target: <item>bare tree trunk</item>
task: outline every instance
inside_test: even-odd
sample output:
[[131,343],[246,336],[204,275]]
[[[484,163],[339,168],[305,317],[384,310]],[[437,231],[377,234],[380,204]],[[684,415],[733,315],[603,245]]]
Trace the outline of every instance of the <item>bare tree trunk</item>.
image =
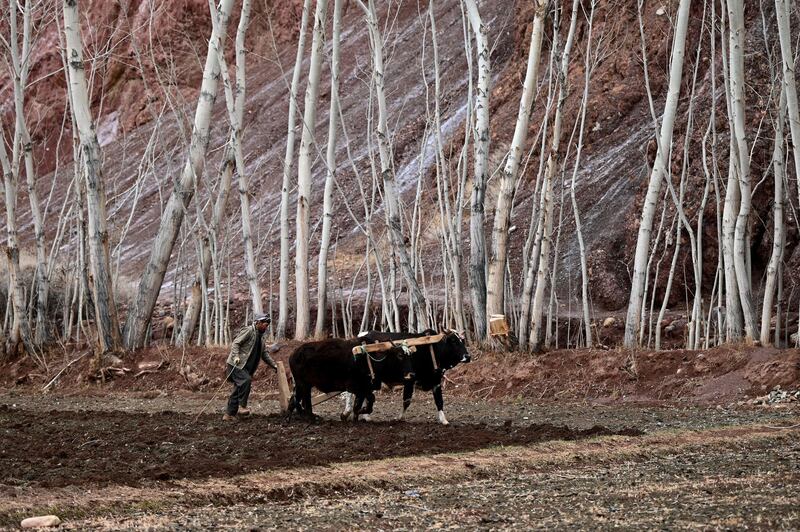
[[[215,203],[211,222],[208,228],[208,232],[202,239],[200,258],[201,263],[192,286],[192,296],[186,310],[177,343],[179,345],[189,345],[196,329],[204,299],[203,295],[204,289],[203,280],[208,279],[212,263],[212,248],[211,241],[216,242],[218,238],[219,228],[224,217],[228,197],[230,192],[233,170],[235,163],[233,154],[229,148],[226,153],[220,172],[219,189]],[[215,290],[221,290],[219,284],[215,281]]]
[[749,252],[746,234],[749,228],[751,196],[749,149],[746,138],[744,92],[744,65],[743,61],[744,51],[744,9],[742,0],[728,0],[729,36],[729,57],[732,131],[735,139],[736,151],[739,159],[735,161],[734,167],[738,180],[740,195],[740,204],[735,226],[734,241],[734,265],[744,321],[746,339],[752,343],[756,333],[756,325],[748,258]]
[[500,187],[497,199],[492,235],[491,255],[489,260],[487,290],[487,314],[504,314],[504,290],[507,250],[508,233],[518,171],[526,141],[533,99],[536,90],[544,29],[544,21],[546,14],[547,0],[536,0],[530,46],[525,79],[523,85],[514,134],[504,170],[500,179]]
[[[24,113],[24,100],[30,63],[29,58],[31,39],[31,24],[32,10],[30,0],[26,0],[23,9],[23,24],[21,54],[18,38],[17,12],[19,8],[16,2],[9,2],[9,12],[10,38],[8,42],[11,59],[11,76],[13,81],[14,103],[16,126],[13,151],[17,154],[17,148],[21,147],[24,156],[27,187],[34,229],[36,253],[36,270],[35,281],[37,294],[36,307],[36,323],[33,341],[36,346],[40,346],[47,340],[47,305],[49,286],[49,268],[46,254],[42,215],[36,187],[36,175],[33,158],[33,148]],[[15,156],[11,167],[17,166],[17,160]]]
[[[180,177],[175,183],[174,188],[162,214],[160,227],[154,239],[150,257],[142,275],[137,293],[129,308],[123,335],[125,347],[129,349],[139,348],[144,345],[146,333],[161,287],[168,265],[170,256],[179,232],[185,212],[196,189],[196,184],[202,175],[209,138],[208,134],[212,110],[216,97],[220,72],[218,61],[213,47],[209,45],[202,81],[187,158]],[[221,0],[219,8],[219,36],[212,31],[211,41],[224,40],[233,0]]]
[[317,0],[315,15],[309,73],[305,96],[304,113],[300,148],[298,158],[298,182],[296,226],[296,257],[295,266],[296,310],[295,339],[303,339],[307,337],[310,329],[310,303],[308,269],[308,261],[310,202],[312,171],[312,164],[314,156],[314,131],[316,126],[317,100],[324,42],[325,24],[327,8],[327,0]]
[[[327,307],[328,292],[327,288],[328,280],[327,260],[330,244],[333,206],[332,201],[333,186],[336,172],[336,141],[337,133],[339,74],[341,19],[342,4],[341,0],[334,0],[331,63],[331,82],[328,135],[326,158],[327,171],[325,185],[323,203],[323,217],[320,250],[318,261],[318,282],[317,313],[315,329],[315,337],[322,337],[325,323],[325,311]],[[335,310],[335,302],[331,306]]]
[[[740,190],[735,170],[737,158],[737,147],[733,130],[730,126],[728,173],[722,217],[723,257],[725,280],[725,342],[734,342],[741,339],[743,326],[743,320],[741,304],[739,296],[734,263],[734,236],[736,219],[740,202]],[[720,38],[727,113],[730,121],[733,113],[731,108],[732,102],[730,90],[730,72],[728,66],[728,48],[725,37],[727,30],[726,16],[724,12],[720,16]]]
[[20,342],[24,343],[27,350],[31,340],[31,333],[25,310],[24,288],[20,274],[19,252],[17,232],[16,210],[18,182],[16,174],[12,170],[12,166],[7,153],[5,143],[5,134],[0,129],[0,162],[3,171],[7,228],[7,243],[6,252],[8,272],[9,294],[14,317],[12,324],[5,351],[7,356],[12,356]]
[[681,225],[676,219],[675,227],[676,231],[675,238],[675,246],[666,285],[661,307],[658,316],[655,327],[655,350],[661,350],[661,326],[666,312],[672,286],[673,280],[681,245],[680,237]]
[[301,69],[303,59],[311,0],[304,0],[298,44],[290,90],[287,133],[287,141],[283,169],[283,181],[281,193],[280,218],[280,260],[279,283],[279,316],[275,333],[278,338],[285,338],[286,324],[288,316],[289,254],[290,245],[289,238],[289,190],[291,186],[291,170],[294,157],[294,151],[297,109],[297,100],[299,89]]
[[650,178],[637,239],[631,290],[625,327],[624,346],[630,348],[636,347],[640,323],[640,313],[643,302],[644,280],[653,221],[662,181],[666,174],[673,129],[679,101],[683,66],[685,45],[691,0],[681,0],[678,10],[678,17],[673,44],[668,91],[655,164]]
[[378,108],[377,133],[381,171],[384,188],[384,199],[388,219],[389,233],[392,247],[399,259],[401,271],[409,292],[409,307],[415,307],[416,324],[409,323],[410,328],[424,329],[429,325],[425,313],[426,306],[424,297],[414,274],[402,232],[400,213],[400,202],[396,187],[389,135],[387,109],[384,85],[385,74],[382,38],[379,28],[373,0],[369,0],[368,6],[359,0],[359,4],[366,16],[370,37],[370,43],[373,55],[373,72]]
[[[428,12],[431,29],[431,39],[433,51],[434,75],[434,106],[435,136],[437,148],[437,196],[443,227],[443,241],[449,269],[453,282],[452,306],[456,329],[460,331],[465,331],[465,319],[463,305],[463,295],[461,274],[462,264],[459,233],[460,231],[459,216],[454,216],[451,200],[451,191],[449,167],[444,151],[444,143],[442,137],[441,112],[440,108],[441,96],[441,84],[439,63],[437,31],[434,13],[435,3],[430,3]],[[459,197],[463,193],[459,182],[455,200],[457,213],[461,212]],[[445,290],[449,288],[445,277]],[[423,64],[422,74],[424,79],[425,68]]]
[[[775,0],[776,12],[779,33],[782,63],[783,85],[788,113],[792,143],[792,150],[796,179],[800,174],[800,111],[798,107],[798,101],[795,76],[795,55],[792,48],[790,20],[790,7],[795,7],[795,2],[788,0]],[[800,186],[797,191],[800,195]]]
[[576,227],[576,232],[579,248],[581,271],[581,298],[585,335],[586,347],[591,348],[593,344],[591,321],[589,309],[588,280],[588,269],[586,255],[586,247],[584,242],[582,226],[576,196],[576,179],[579,168],[583,146],[586,113],[588,108],[590,80],[593,68],[592,61],[592,37],[594,12],[598,0],[592,0],[590,13],[588,19],[587,41],[584,66],[584,89],[580,111],[580,120],[578,142],[570,189],[570,195]]
[[[244,45],[250,14],[250,0],[243,0],[242,8],[235,43],[236,65],[235,69],[236,75],[235,91],[231,81],[225,56],[223,41],[218,38],[210,43],[215,49],[219,64],[231,128],[230,144],[236,164],[240,202],[242,237],[245,250],[245,272],[251,295],[253,313],[263,313],[263,306],[255,263],[249,203],[249,186],[246,174],[242,144],[245,94],[246,90],[246,52]],[[209,8],[211,12],[212,25],[217,30],[213,33],[219,36],[218,14],[213,0],[209,0]]]
[[[554,216],[554,207],[553,192],[555,176],[560,160],[560,142],[564,103],[568,95],[567,75],[571,50],[573,44],[577,18],[578,0],[574,0],[571,21],[566,42],[561,54],[560,69],[558,75],[559,95],[554,118],[554,123],[551,135],[551,144],[548,156],[543,186],[545,200],[543,210],[543,229],[539,257],[536,286],[533,297],[531,315],[530,347],[536,351],[541,350],[543,341],[542,332],[542,320],[544,308],[545,288],[549,279],[550,257],[550,250],[552,242],[552,231]],[[557,35],[558,29],[557,21],[554,25],[554,46],[558,47]]]
[[[783,258],[784,246],[784,225],[783,212],[785,197],[783,183],[785,178],[784,155],[784,123],[786,116],[786,88],[785,83],[780,98],[778,118],[775,127],[775,134],[773,154],[774,195],[773,216],[773,244],[771,256],[767,268],[761,319],[760,342],[767,346],[770,342],[770,328],[773,304],[779,268]],[[776,315],[776,328],[779,328],[780,314],[779,311]]]
[[483,23],[475,0],[464,0],[468,15],[477,43],[478,69],[478,79],[475,109],[475,120],[474,171],[470,216],[470,262],[469,275],[476,335],[479,340],[485,340],[487,332],[486,299],[486,249],[484,229],[485,209],[485,191],[488,178],[489,148],[490,140],[489,101],[491,80],[490,57],[490,50],[486,28]]
[[66,50],[69,78],[69,90],[75,124],[79,134],[86,180],[90,262],[90,268],[92,275],[93,297],[96,314],[95,318],[100,352],[118,350],[121,344],[119,324],[114,297],[110,268],[109,238],[106,223],[106,201],[101,162],[101,154],[92,117],[84,68],[80,24],[77,0],[65,0],[63,6]]
[[[249,201],[249,185],[244,161],[243,148],[244,107],[246,88],[246,61],[245,38],[250,16],[250,0],[243,0],[235,43],[236,65],[236,89],[233,108],[235,117],[235,127],[233,132],[234,150],[237,166],[239,192],[242,223],[242,236],[245,249],[245,270],[250,289],[253,309],[253,313],[263,313],[263,305],[254,254]],[[224,55],[221,51],[218,55],[224,62]]]

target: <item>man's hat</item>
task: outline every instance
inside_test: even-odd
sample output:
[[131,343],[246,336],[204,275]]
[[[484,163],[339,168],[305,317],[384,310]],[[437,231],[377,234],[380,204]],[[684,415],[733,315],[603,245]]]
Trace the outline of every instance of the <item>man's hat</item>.
[[263,313],[256,313],[254,316],[254,322],[267,322],[267,323],[271,322],[271,318],[267,314]]

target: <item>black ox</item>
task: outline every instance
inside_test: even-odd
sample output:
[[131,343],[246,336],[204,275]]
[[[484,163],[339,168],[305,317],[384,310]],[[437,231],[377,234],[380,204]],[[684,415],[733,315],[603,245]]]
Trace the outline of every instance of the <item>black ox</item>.
[[[342,416],[345,420],[351,413],[356,421],[361,415],[365,420],[371,414],[375,398],[373,391],[380,388],[381,384],[404,385],[402,417],[410,404],[415,385],[425,391],[432,391],[437,409],[438,421],[443,424],[448,423],[443,411],[443,401],[441,384],[444,372],[462,362],[470,362],[470,356],[462,339],[456,332],[446,331],[442,340],[434,344],[417,346],[417,351],[411,354],[415,377],[413,381],[404,383],[401,341],[405,339],[437,334],[434,330],[429,330],[422,333],[386,333],[378,331],[363,333],[359,338],[346,340],[334,339],[307,343],[298,347],[288,360],[295,384],[295,390],[290,402],[289,412],[296,410],[305,415],[312,416],[311,388],[315,387],[323,392],[349,392],[355,395],[354,408],[349,404]],[[367,354],[361,353],[353,355],[352,349],[364,343],[386,342],[395,341],[399,347],[390,350]],[[374,379],[369,370],[371,365]]]

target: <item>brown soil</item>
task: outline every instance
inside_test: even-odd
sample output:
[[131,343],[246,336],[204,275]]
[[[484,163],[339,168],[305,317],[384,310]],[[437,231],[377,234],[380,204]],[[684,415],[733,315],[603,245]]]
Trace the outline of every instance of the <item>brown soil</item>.
[[287,422],[282,416],[257,416],[233,425],[221,423],[218,415],[202,415],[198,418],[172,412],[145,414],[77,412],[39,412],[19,411],[0,405],[0,471],[0,483],[10,486],[59,487],[69,485],[140,485],[149,481],[238,475],[256,471],[326,465],[330,463],[473,450],[491,446],[521,445],[550,440],[572,440],[613,434],[638,435],[638,430],[611,431],[599,426],[580,431],[551,425],[512,426],[488,426],[484,424],[462,424],[444,428],[432,423],[363,423],[359,424]]
[[[22,517],[44,513],[58,513],[70,529],[265,527],[274,528],[422,528],[436,525],[491,527],[567,526],[589,528],[612,524],[644,527],[656,525],[767,526],[793,527],[799,517],[792,499],[797,496],[797,409],[739,409],[515,404],[459,400],[448,401],[453,426],[444,427],[420,421],[418,410],[407,424],[287,423],[272,416],[259,416],[230,428],[214,416],[204,415],[192,423],[207,401],[175,398],[140,401],[121,394],[103,398],[22,396],[0,396],[1,457],[0,526],[16,526]],[[327,402],[322,409],[327,418],[336,409]],[[172,403],[177,412],[163,412],[163,405]],[[590,428],[599,421],[612,429]],[[103,409],[87,410],[94,400]],[[134,406],[136,413],[120,413]]]
[[450,378],[455,382],[465,384],[463,389],[476,396],[486,398],[523,397],[537,399],[572,399],[646,401],[681,401],[704,404],[723,404],[765,394],[777,385],[789,390],[800,385],[800,351],[761,347],[731,346],[699,351],[681,350],[661,351],[639,350],[562,350],[550,352],[536,357],[517,353],[484,353],[473,364],[457,367]]

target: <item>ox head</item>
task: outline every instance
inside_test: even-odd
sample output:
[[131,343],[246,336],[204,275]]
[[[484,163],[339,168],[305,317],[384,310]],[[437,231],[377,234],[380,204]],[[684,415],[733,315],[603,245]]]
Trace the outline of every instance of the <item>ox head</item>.
[[446,355],[444,360],[442,360],[442,365],[445,369],[449,369],[460,363],[467,363],[471,361],[471,357],[467,349],[463,336],[457,332],[449,329],[443,329],[444,336],[443,341],[445,348]]

